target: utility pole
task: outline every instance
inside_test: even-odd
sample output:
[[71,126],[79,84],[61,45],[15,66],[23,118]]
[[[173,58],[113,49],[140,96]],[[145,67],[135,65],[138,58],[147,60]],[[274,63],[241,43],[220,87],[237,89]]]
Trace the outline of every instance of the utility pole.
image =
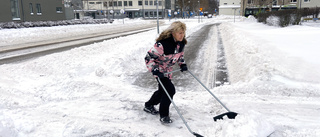
[[198,17],[199,15],[198,19],[198,23],[200,23],[200,0],[198,0],[199,7],[198,12],[199,10],[198,14],[199,12]]
[[302,0],[300,0],[300,10],[301,8]]
[[182,0],[182,5],[183,3],[182,10],[182,14],[184,20],[184,0]]
[[242,16],[245,16],[245,12],[246,4],[246,0],[240,0],[242,1],[241,5],[242,3],[242,14],[241,12]]
[[112,15],[113,13],[112,17],[113,15],[113,20],[114,18],[114,1],[112,0],[112,4],[113,10]]
[[23,5],[23,1],[21,0],[21,4],[22,14],[22,20],[24,23],[25,19],[24,10]]
[[158,4],[158,0],[156,0],[157,4],[156,6],[157,12],[157,32],[159,35],[159,15]]
[[143,11],[142,15],[144,19],[145,18],[144,7],[145,2],[142,0],[142,13]]
[[162,2],[161,1],[162,11],[161,9],[162,13],[162,18],[164,19],[165,12],[164,11],[163,7],[164,3],[163,0],[161,0]]

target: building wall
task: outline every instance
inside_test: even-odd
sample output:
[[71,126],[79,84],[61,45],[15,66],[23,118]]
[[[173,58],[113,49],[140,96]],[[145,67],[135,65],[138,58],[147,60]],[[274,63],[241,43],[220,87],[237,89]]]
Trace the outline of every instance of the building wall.
[[[24,21],[45,21],[49,20],[53,21],[58,20],[64,20],[66,19],[65,12],[66,12],[62,0],[45,0],[47,1],[39,0],[24,0],[23,3],[24,17],[25,17]],[[40,4],[41,9],[41,13],[38,13],[37,8],[37,4]],[[33,10],[33,12],[31,11],[30,6],[32,6]],[[56,10],[60,7],[59,11]]]
[[264,0],[263,2],[260,0],[241,0],[244,2],[244,6],[247,7],[254,7],[263,6],[267,6],[272,4],[272,6],[293,6],[299,8],[300,8],[300,3],[301,1],[301,6],[302,8],[309,7],[320,7],[320,0],[278,0],[274,3],[273,4],[273,0]]
[[220,7],[219,12],[219,14],[222,15],[232,15],[239,16],[240,14],[240,7],[238,8],[231,9],[233,8],[229,9],[231,8],[223,8],[221,9]]
[[[113,2],[117,2],[117,6],[109,0],[102,0],[104,1],[96,0],[84,0],[83,3],[83,8],[85,12],[88,12],[84,15],[89,15],[93,17],[94,18],[121,18],[125,17],[132,18],[136,18],[140,17],[147,18],[156,18],[156,0],[121,0],[116,1],[116,0]],[[165,17],[166,10],[165,9],[166,6],[165,3],[167,1],[163,0],[159,0],[159,3],[161,1],[161,5],[159,4],[159,17],[161,18]],[[121,14],[121,10],[125,10],[125,15]],[[124,6],[125,1],[127,1],[127,6]],[[139,5],[139,1],[142,2],[142,5]],[[132,1],[132,5],[128,4]],[[119,6],[119,1],[121,4],[121,6]],[[113,12],[115,13],[111,13],[111,9]]]
[[[47,21],[64,20],[66,19],[65,10],[63,2],[65,0],[17,0],[18,4],[18,8],[20,17],[18,18],[13,18],[11,10],[11,0],[0,1],[0,21],[3,22],[9,22],[14,21],[18,22],[25,21]],[[38,13],[37,6],[39,3],[40,7],[39,5],[40,9]]]
[[65,19],[68,20],[75,19],[75,16],[73,8],[69,7],[65,7],[64,13],[65,15]]
[[0,10],[0,22],[5,22],[12,21],[11,11],[10,6],[11,8],[10,3],[10,1],[9,0],[5,0],[5,1],[0,2],[1,3]]
[[[320,0],[312,0],[304,2],[306,1],[304,0],[302,0],[301,3],[301,8],[309,8],[316,7],[320,7]],[[297,7],[300,8],[300,1],[297,2]]]
[[242,0],[220,0],[220,5],[219,3],[220,6],[225,5],[240,5],[241,1]]
[[220,0],[219,7],[219,15],[240,15],[241,0]]

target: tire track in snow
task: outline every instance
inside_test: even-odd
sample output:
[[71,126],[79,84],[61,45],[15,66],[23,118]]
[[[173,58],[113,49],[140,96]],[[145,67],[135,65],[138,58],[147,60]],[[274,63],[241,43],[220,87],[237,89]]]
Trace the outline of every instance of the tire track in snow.
[[218,40],[218,44],[217,46],[218,50],[217,55],[217,65],[215,71],[215,87],[220,86],[225,84],[229,84],[228,72],[226,60],[225,55],[224,48],[221,36],[219,29],[217,29]]
[[[210,24],[204,26],[200,29],[189,36],[187,38],[188,42],[185,48],[185,54],[184,56],[189,69],[192,71],[193,70],[201,70],[202,66],[204,62],[203,61],[198,59],[199,55],[204,43],[208,38],[208,36],[209,32],[214,24]],[[157,85],[155,78],[150,74],[151,73],[146,71],[146,72],[138,74],[137,78],[133,84],[136,85],[143,87],[156,89]],[[174,76],[173,81],[176,86],[184,86],[193,87],[192,84],[194,82],[192,76],[188,75],[186,74],[188,73],[182,73],[178,72],[174,74]],[[203,72],[195,72],[196,76]],[[175,69],[179,69],[178,65],[175,65]]]

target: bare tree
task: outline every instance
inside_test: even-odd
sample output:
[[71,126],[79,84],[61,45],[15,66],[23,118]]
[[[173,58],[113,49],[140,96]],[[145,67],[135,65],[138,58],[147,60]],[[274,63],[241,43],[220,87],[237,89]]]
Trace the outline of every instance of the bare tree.
[[218,4],[217,0],[177,0],[176,3],[176,4],[179,8],[180,9],[184,11],[189,11],[198,12],[199,8],[202,8],[204,12],[205,11],[212,12],[216,9],[218,9]]
[[82,0],[71,0],[71,6],[73,6],[75,10],[83,10],[84,7],[83,6]]

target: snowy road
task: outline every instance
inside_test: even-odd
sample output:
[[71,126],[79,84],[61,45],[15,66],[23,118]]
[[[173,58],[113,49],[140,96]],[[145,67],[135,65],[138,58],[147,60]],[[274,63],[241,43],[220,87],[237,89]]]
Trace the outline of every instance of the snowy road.
[[35,40],[31,42],[17,44],[13,44],[0,46],[0,64],[11,63],[17,61],[22,61],[26,59],[33,58],[53,53],[68,50],[77,47],[83,46],[97,42],[101,42],[105,40],[116,38],[143,32],[148,31],[155,28],[152,22],[151,24],[143,25],[130,28],[119,28],[114,30],[97,33],[88,32],[84,34],[78,36],[70,37],[66,37],[57,39],[39,40]]
[[[320,42],[317,38],[320,31],[318,26],[294,26],[286,28],[271,27],[246,18],[238,18],[233,24],[233,17],[227,17],[223,16],[206,20],[200,24],[196,20],[188,19],[180,20],[187,24],[187,35],[189,44],[186,49],[186,56],[189,67],[231,111],[240,113],[234,120],[227,119],[214,122],[212,117],[227,111],[188,74],[179,72],[175,74],[173,80],[177,91],[174,100],[182,114],[193,131],[208,137],[279,137],[320,137],[320,63],[307,56],[301,56],[305,53],[312,53],[314,58],[320,58],[312,51],[319,51],[317,46],[311,44]],[[153,45],[158,34],[155,29],[146,32],[113,39],[17,63],[0,65],[0,137],[7,137],[123,137],[192,137],[173,108],[170,108],[170,114],[174,122],[169,126],[162,125],[159,121],[159,117],[147,114],[142,110],[144,102],[148,100],[155,88],[151,83],[156,81],[147,71],[144,61],[145,54]],[[100,31],[104,26],[107,30],[109,25],[79,25],[75,26],[62,26],[58,27],[11,30],[1,30],[0,37],[2,43],[22,43],[31,38],[47,39],[47,33],[56,32],[72,36],[85,31]],[[218,36],[220,32],[222,42],[225,50],[227,63],[231,84],[213,88],[212,77],[216,68]],[[294,54],[301,46],[297,42],[306,36],[311,39],[304,39],[305,52]],[[132,27],[138,22],[148,24],[150,21],[132,20]],[[166,22],[159,30],[165,29],[171,22]],[[205,38],[202,44],[196,44],[199,38]],[[114,22],[116,26],[122,26],[122,19],[120,23]],[[146,81],[151,84],[138,84]],[[43,37],[39,36],[38,31],[42,32]],[[283,44],[283,38],[289,45]],[[267,32],[274,35],[265,35]]]
[[[206,70],[212,72],[214,71],[212,69],[202,68],[205,67],[213,68],[215,67],[211,67],[216,61],[214,56],[214,52],[217,44],[213,43],[215,45],[211,45],[203,46],[208,39],[208,37],[216,37],[217,34],[213,33],[217,31],[212,31],[212,28],[216,30],[217,26],[217,24],[210,24],[204,26],[200,29],[186,37],[188,42],[188,43],[185,49],[185,60],[187,64],[190,71],[195,71],[195,74],[198,75],[202,74],[203,72],[199,72],[196,70]],[[156,83],[154,76],[153,78],[150,72],[145,72],[137,75],[137,79],[134,83],[142,87],[156,88],[157,86],[157,81]],[[173,80],[176,84],[178,86],[182,86],[187,88],[191,88],[187,86],[192,86],[191,82],[190,84],[190,79],[194,79],[190,76],[192,75],[187,75],[187,73],[177,73],[173,74],[175,75]],[[207,77],[211,80],[207,82],[213,83],[213,75],[212,73]],[[177,64],[174,69],[179,69]],[[205,57],[207,62],[203,62]],[[203,66],[203,64],[207,64],[209,66]],[[205,72],[204,72],[204,73],[209,74]],[[206,48],[211,48],[209,49]],[[209,59],[211,58],[212,60]]]

